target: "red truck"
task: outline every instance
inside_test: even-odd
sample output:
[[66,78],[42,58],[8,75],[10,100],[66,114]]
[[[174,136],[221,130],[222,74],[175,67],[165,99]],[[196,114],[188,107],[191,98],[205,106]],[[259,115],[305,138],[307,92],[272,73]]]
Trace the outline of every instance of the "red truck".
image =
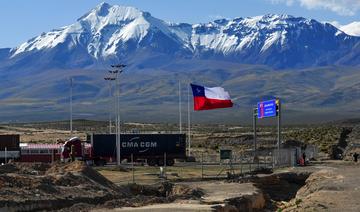
[[[93,160],[91,153],[91,145],[87,143],[81,141],[81,139],[77,137],[73,137],[64,143],[61,148],[61,161],[63,162],[67,162],[72,160],[70,159],[80,160],[84,160],[86,161]],[[71,150],[74,154],[72,159]]]

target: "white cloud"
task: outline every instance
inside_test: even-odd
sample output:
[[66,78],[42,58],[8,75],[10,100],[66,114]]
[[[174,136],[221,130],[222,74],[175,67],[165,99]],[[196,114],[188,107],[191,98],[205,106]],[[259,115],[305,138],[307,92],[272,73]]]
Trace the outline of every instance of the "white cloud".
[[273,3],[284,3],[289,6],[293,5],[296,1],[297,2],[302,6],[308,9],[324,9],[329,10],[335,12],[340,15],[347,16],[352,16],[356,14],[360,9],[360,0],[269,0]]
[[326,21],[323,23],[329,23],[336,27],[342,31],[349,35],[356,36],[360,36],[360,22],[353,22],[349,24],[345,25],[341,25],[339,22],[335,21]]
[[271,2],[276,4],[279,3],[286,3],[287,6],[292,6],[295,0],[271,0]]
[[360,36],[360,22],[355,22],[348,24],[340,27],[340,31],[341,30],[346,33],[350,35],[356,36]]
[[225,19],[227,18],[221,15],[209,15],[209,18],[217,20],[215,19]]

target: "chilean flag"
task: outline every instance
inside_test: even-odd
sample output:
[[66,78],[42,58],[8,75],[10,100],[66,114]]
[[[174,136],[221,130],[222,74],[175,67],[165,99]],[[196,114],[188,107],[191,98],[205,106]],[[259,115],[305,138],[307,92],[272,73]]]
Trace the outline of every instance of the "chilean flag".
[[192,88],[194,99],[194,110],[207,110],[221,108],[225,108],[232,107],[233,105],[232,101],[231,101],[229,93],[225,91],[222,87],[214,87],[210,88],[202,86],[191,84],[190,84]]

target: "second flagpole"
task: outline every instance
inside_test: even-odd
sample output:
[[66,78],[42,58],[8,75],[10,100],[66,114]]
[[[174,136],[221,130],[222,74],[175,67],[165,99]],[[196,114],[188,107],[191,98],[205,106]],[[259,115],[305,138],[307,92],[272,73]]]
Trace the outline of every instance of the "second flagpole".
[[191,122],[190,115],[190,82],[187,87],[188,87],[188,96],[187,94],[188,98],[187,96],[188,100],[187,98],[188,102],[188,156],[190,156],[191,152],[191,125],[190,120]]

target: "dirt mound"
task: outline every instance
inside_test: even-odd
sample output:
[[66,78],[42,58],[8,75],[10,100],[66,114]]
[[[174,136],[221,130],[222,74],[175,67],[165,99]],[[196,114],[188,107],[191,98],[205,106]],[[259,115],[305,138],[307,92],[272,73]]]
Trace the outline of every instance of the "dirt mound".
[[135,207],[158,203],[166,203],[174,201],[177,199],[191,199],[198,198],[202,195],[202,191],[183,185],[176,185],[166,182],[153,185],[131,185],[117,186],[90,167],[80,161],[76,161],[71,163],[56,163],[51,165],[24,163],[13,163],[0,167],[0,211],[35,211],[44,210],[81,211],[88,211],[94,208],[99,207],[111,208],[128,206]]
[[0,167],[0,185],[2,189],[0,191],[0,211],[15,210],[38,210],[55,209],[70,206],[78,202],[96,204],[105,202],[116,197],[120,197],[125,195],[118,187],[83,162],[75,161],[75,162],[66,164],[58,163],[52,165],[37,163],[11,163]]
[[[63,163],[56,163],[49,168],[46,172],[47,175],[61,175],[60,179],[58,181],[64,184],[68,184],[71,185],[75,183],[76,184],[81,184],[85,182],[81,181],[85,179],[77,177],[80,175],[89,179],[93,181],[94,183],[99,184],[105,187],[113,189],[119,189],[114,184],[96,171],[81,161],[73,161],[75,162],[65,164]],[[80,181],[78,180],[81,179]]]
[[77,176],[70,172],[69,172],[62,175],[58,175],[54,176],[54,180],[53,181],[56,186],[77,186],[84,185],[88,183],[88,181],[86,178]]
[[86,166],[81,171],[82,174],[88,178],[101,185],[112,189],[117,190],[118,188],[115,184],[110,181],[96,171],[90,167]]
[[81,172],[86,166],[86,164],[84,162],[80,161],[73,161],[75,162],[68,163],[64,163],[58,162],[53,164],[46,172],[46,174],[63,174],[67,172]]
[[283,211],[355,211],[359,211],[360,194],[359,183],[360,166],[348,162],[338,161],[329,161],[325,166],[318,166],[306,181],[304,186],[299,189],[295,197],[290,201],[283,204],[279,209]]
[[0,166],[0,174],[10,173],[29,174],[36,175],[42,173],[44,173],[50,166],[49,164],[41,163],[26,163],[12,162],[14,163],[10,163]]
[[[323,190],[332,191],[341,191],[345,189],[341,186],[337,185],[332,182],[342,181],[344,180],[344,176],[338,173],[337,174],[335,170],[322,170],[312,174],[306,181],[306,185],[301,188],[298,192],[297,197],[302,198],[303,198],[312,194],[319,191],[325,191]],[[333,183],[328,183],[331,182]]]

